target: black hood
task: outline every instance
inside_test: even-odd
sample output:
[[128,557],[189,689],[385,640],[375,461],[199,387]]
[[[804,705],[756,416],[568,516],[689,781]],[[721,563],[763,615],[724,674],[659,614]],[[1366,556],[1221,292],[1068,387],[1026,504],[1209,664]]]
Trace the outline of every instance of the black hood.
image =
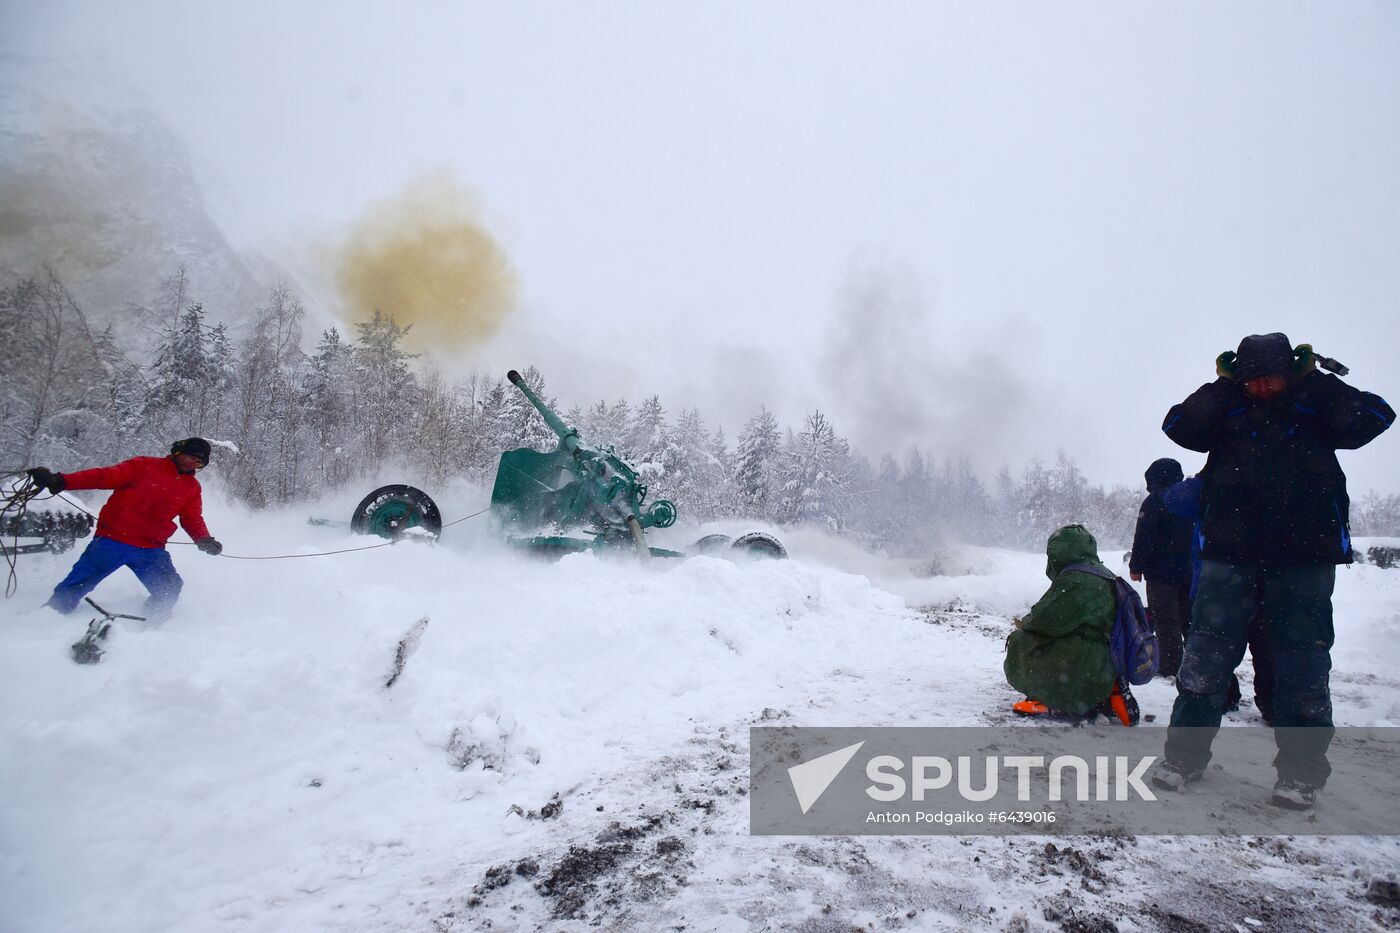
[[1179,462],[1171,458],[1162,458],[1153,462],[1145,472],[1146,484],[1149,492],[1159,492],[1183,480],[1184,472]]
[[1236,352],[1235,375],[1240,381],[1269,376],[1286,376],[1292,371],[1294,363],[1293,348],[1287,336],[1280,332],[1263,335],[1250,335],[1242,340]]

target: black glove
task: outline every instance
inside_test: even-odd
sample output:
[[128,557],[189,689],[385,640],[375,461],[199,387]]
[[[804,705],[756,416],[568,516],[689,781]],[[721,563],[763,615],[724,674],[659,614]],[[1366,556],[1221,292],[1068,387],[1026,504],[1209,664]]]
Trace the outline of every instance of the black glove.
[[55,495],[64,489],[65,485],[64,476],[60,473],[55,473],[45,468],[34,468],[26,471],[33,484]]
[[195,542],[196,546],[205,553],[216,556],[222,553],[223,547],[221,543],[211,536],[199,540]]

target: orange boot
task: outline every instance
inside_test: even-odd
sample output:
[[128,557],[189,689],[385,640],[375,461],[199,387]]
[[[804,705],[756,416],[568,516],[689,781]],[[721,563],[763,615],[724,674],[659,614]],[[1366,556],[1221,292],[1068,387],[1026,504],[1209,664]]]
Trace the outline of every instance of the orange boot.
[[1105,705],[1107,711],[1117,718],[1120,723],[1126,726],[1134,726],[1138,724],[1140,716],[1140,711],[1135,698],[1132,694],[1128,684],[1122,677],[1118,677],[1115,681],[1112,691]]
[[1013,704],[1013,712],[1019,715],[1025,716],[1044,715],[1049,713],[1049,709],[1045,704],[1033,699],[1028,698]]

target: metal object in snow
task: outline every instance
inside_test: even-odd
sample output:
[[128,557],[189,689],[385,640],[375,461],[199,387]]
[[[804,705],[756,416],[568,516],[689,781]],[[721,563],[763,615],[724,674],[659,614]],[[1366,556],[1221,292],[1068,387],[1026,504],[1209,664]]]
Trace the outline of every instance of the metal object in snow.
[[137,621],[145,621],[145,617],[111,612],[103,608],[89,597],[84,600],[100,613],[102,617],[93,619],[89,622],[87,631],[83,638],[72,645],[72,653],[74,661],[79,664],[95,664],[100,660],[104,652],[99,642],[105,642],[112,622],[117,619],[127,619]]
[[[645,505],[648,489],[632,466],[612,448],[587,445],[527,384],[519,373],[511,369],[506,378],[521,391],[559,440],[553,451],[519,448],[501,453],[489,508],[496,523],[509,537],[511,543],[535,553],[554,557],[591,550],[631,550],[643,557],[685,557],[682,552],[650,546],[646,539],[646,529],[671,527],[679,513],[674,503],[663,498]],[[444,525],[435,503],[427,494],[411,486],[393,485],[373,490],[357,507],[350,526],[356,531],[395,540],[415,531],[436,537]],[[728,545],[730,551],[752,556],[785,558],[786,551],[777,539],[763,532],[751,532],[731,541],[723,535],[708,535],[696,544],[700,553],[713,553]],[[313,518],[314,524],[337,524]]]
[[[12,555],[44,552],[61,553],[70,549],[78,539],[87,537],[96,522],[91,515],[72,511],[28,511],[23,514],[0,516],[0,538],[11,539],[11,545],[0,541],[0,548]],[[17,543],[20,538],[40,539],[36,542],[23,544]]]
[[638,478],[637,471],[610,447],[602,448],[589,445],[534,393],[517,371],[511,369],[506,378],[521,391],[560,440],[556,450],[545,453],[525,447],[505,452],[500,459],[491,499],[492,515],[505,529],[534,530],[546,529],[563,532],[582,527],[592,540],[540,534],[519,542],[535,551],[562,553],[598,548],[631,547],[644,556],[682,556],[675,552],[648,546],[645,539],[644,529],[669,527],[676,521],[677,509],[670,500],[657,500],[648,507],[643,506],[649,489]]

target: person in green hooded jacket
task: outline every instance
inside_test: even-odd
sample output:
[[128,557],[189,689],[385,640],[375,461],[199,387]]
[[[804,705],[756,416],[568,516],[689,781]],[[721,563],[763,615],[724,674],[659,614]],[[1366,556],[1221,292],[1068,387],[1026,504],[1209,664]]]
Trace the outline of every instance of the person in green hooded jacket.
[[1075,523],[1058,529],[1048,539],[1046,575],[1052,580],[1050,588],[1017,624],[1017,630],[1008,637],[1004,671],[1009,684],[1033,702],[1015,704],[1019,713],[1047,712],[1083,718],[1101,712],[1130,726],[1137,723],[1137,707],[1125,681],[1118,676],[1110,651],[1110,638],[1117,612],[1112,582],[1087,573],[1064,570],[1078,562],[1103,568],[1093,535],[1083,526]]

